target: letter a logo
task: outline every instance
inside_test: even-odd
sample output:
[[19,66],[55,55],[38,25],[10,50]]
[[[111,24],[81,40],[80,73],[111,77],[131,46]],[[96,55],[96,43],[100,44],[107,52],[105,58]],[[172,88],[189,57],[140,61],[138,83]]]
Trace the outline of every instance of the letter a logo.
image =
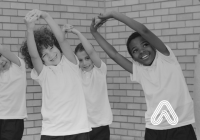
[[[165,117],[168,123],[172,125],[176,125],[178,122],[178,117],[173,109],[171,105],[168,101],[164,100],[162,100],[158,105],[156,109],[151,117],[151,123],[154,125],[159,125],[162,121],[163,120],[163,116]],[[162,110],[162,113],[161,111],[160,115],[156,121],[156,118],[157,116],[161,110],[164,105],[166,106],[170,113],[173,118],[173,121],[170,116],[166,110]]]

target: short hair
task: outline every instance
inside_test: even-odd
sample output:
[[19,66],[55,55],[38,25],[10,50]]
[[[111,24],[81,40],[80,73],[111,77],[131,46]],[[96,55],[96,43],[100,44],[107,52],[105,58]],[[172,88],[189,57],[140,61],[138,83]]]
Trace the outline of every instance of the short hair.
[[126,44],[127,48],[128,51],[131,57],[133,57],[131,51],[129,47],[130,42],[134,39],[140,36],[142,36],[137,32],[135,32],[131,34],[128,39]]
[[[42,26],[42,27],[36,30],[34,30],[34,35],[35,41],[40,58],[42,58],[42,53],[43,49],[44,49],[46,48],[47,49],[50,45],[51,47],[55,45],[60,51],[62,54],[62,51],[58,42],[55,36],[51,30],[52,29],[50,29],[46,26]],[[30,55],[28,51],[28,47],[27,40],[25,40],[22,45],[20,49],[20,51],[22,55],[23,56],[25,61],[28,66],[28,68],[33,68],[33,66]]]
[[83,43],[79,43],[76,47],[75,50],[75,54],[77,54],[77,52],[81,52],[86,50],[84,48],[82,44]]

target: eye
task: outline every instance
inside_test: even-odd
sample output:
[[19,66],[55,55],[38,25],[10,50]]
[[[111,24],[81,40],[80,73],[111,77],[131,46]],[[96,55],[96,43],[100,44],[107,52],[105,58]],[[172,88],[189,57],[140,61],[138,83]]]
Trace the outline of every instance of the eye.
[[135,49],[131,52],[134,53],[135,53],[139,50],[137,49]]
[[81,62],[83,61],[79,59],[79,62]]
[[148,45],[146,42],[143,46],[143,47],[147,47]]

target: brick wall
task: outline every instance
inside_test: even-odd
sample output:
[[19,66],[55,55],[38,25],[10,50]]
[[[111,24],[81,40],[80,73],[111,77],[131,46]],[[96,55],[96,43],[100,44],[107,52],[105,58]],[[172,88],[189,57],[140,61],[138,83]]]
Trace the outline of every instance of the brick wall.
[[[144,24],[150,29],[165,43],[173,50],[180,63],[191,94],[193,93],[194,75],[194,60],[195,56],[198,52],[198,44],[200,29],[200,5],[198,0],[122,0],[118,1],[104,0],[100,1],[68,0],[0,0],[0,42],[10,50],[18,54],[18,50],[25,37],[26,26],[23,21],[25,14],[32,9],[38,9],[46,11],[51,14],[58,24],[61,25],[65,23],[69,23],[73,25],[85,35],[99,53],[100,57],[106,62],[108,68],[107,83],[108,83],[109,97],[114,117],[114,121],[110,127],[111,133],[111,139],[116,140],[143,140],[145,127],[144,116],[146,109],[144,94],[141,87],[138,83],[132,83],[129,77],[129,73],[125,71],[105,54],[103,50],[98,45],[90,33],[89,28],[91,22],[91,18],[104,11],[115,10],[121,12],[134,19]],[[27,100],[28,118],[25,122],[25,128],[23,140],[40,140],[41,122],[41,87],[34,81],[30,77],[30,68],[27,71]],[[115,20],[110,20],[100,30],[103,36],[124,56],[131,59],[127,52],[125,44],[128,37],[132,32],[130,28]],[[80,42],[76,36],[72,34],[68,34],[69,41],[73,48]],[[46,24],[42,19],[36,24],[39,26]]]

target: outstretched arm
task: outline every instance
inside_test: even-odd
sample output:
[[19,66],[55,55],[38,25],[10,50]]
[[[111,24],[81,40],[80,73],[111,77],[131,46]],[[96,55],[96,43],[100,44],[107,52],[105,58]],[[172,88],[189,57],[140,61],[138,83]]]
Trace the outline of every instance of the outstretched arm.
[[11,52],[6,49],[5,47],[0,44],[0,55],[2,55],[9,60],[14,63],[18,65],[19,66],[21,66],[20,60],[18,59],[16,55],[15,55]]
[[65,34],[61,29],[59,26],[48,13],[41,11],[41,16],[48,24],[51,28],[56,38],[57,39],[60,46],[63,52],[63,53],[68,60],[75,64],[77,64],[77,62],[72,49],[71,48],[70,44],[69,44],[65,38]]
[[99,15],[99,18],[102,19],[106,19],[113,18],[122,22],[140,34],[144,39],[150,43],[150,45],[156,49],[163,54],[167,56],[169,55],[169,51],[168,50],[162,41],[145,26],[142,24],[122,14],[117,12],[111,11],[113,12],[109,12],[102,15]]
[[85,50],[91,59],[95,66],[99,68],[101,65],[101,60],[98,55],[94,48],[93,47],[90,43],[83,35],[81,32],[74,28],[72,28],[71,31],[72,33],[76,34],[79,38]]
[[[41,59],[38,53],[35,41],[34,34],[35,21],[32,21],[26,18],[24,19],[26,20],[24,20],[27,27],[27,43],[28,49],[31,59],[31,60],[33,64],[33,68],[34,67],[38,74],[38,76],[41,72],[43,68],[43,64]],[[29,11],[28,15],[30,13]]]
[[100,46],[108,55],[111,59],[112,59],[118,64],[126,70],[131,73],[132,73],[132,62],[130,61],[126,58],[119,54],[114,47],[107,42],[97,31],[98,26],[95,26],[95,19],[93,19],[92,22],[90,29],[92,34]]

